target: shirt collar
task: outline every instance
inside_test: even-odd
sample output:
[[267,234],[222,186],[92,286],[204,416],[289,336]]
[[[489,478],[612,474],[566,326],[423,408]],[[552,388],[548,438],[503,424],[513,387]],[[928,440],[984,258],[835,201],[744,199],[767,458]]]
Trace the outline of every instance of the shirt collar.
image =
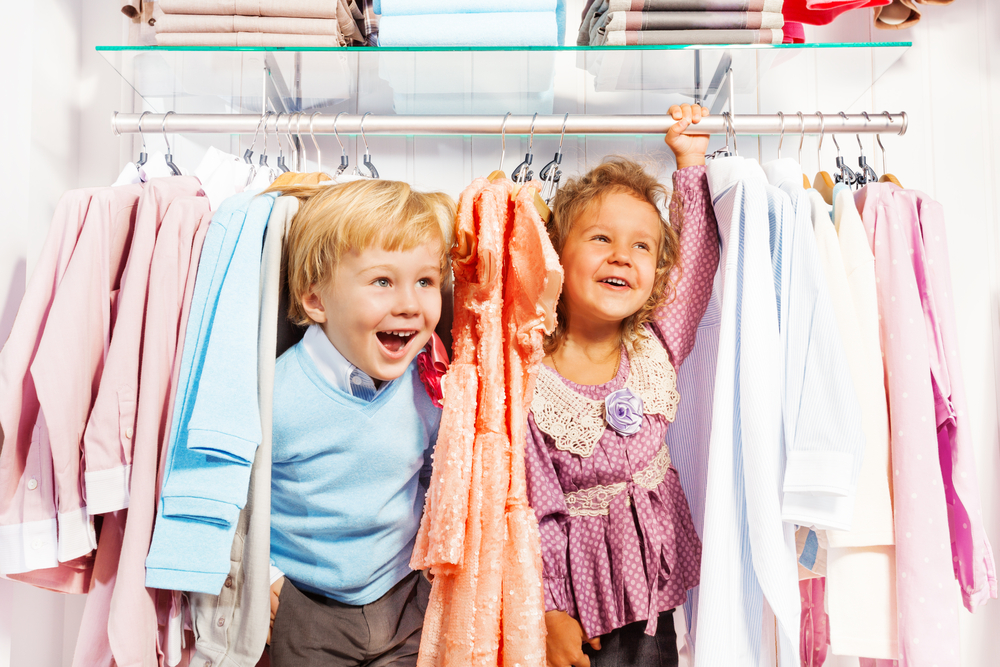
[[[359,369],[348,361],[343,355],[332,343],[318,324],[314,324],[309,326],[302,340],[303,346],[321,374],[326,379],[335,387],[345,393],[353,395],[350,379],[353,372]],[[388,383],[383,382],[379,389],[384,388]]]

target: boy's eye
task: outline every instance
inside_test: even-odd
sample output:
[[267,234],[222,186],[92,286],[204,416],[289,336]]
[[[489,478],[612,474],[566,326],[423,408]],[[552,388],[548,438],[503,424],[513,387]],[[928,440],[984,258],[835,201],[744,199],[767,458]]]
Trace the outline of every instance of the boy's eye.
[[435,280],[432,278],[422,278],[418,280],[418,284],[420,287],[431,288],[435,286]]
[[643,250],[649,250],[649,245],[643,242],[636,243],[636,247]]
[[592,240],[596,240],[602,242],[609,242],[609,238],[607,236],[603,235],[595,235]]
[[390,287],[390,279],[382,277],[384,278],[378,278],[373,281],[373,284],[380,287]]

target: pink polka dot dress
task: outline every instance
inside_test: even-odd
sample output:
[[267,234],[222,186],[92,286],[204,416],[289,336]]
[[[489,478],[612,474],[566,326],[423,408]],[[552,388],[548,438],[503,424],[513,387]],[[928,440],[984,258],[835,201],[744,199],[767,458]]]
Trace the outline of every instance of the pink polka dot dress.
[[[577,385],[545,365],[540,371],[528,427],[526,450],[528,497],[538,519],[542,545],[545,610],[562,610],[579,620],[587,637],[596,637],[633,622],[647,621],[646,634],[655,634],[658,614],[684,603],[687,590],[699,583],[701,547],[676,470],[671,464],[664,438],[678,401],[675,370],[693,347],[698,324],[708,304],[719,259],[718,233],[703,166],[687,168],[674,173],[674,188],[682,203],[680,272],[675,273],[675,297],[657,311],[646,341],[632,350],[622,349],[618,372],[612,380],[602,385]],[[603,402],[609,394],[627,387],[643,399],[644,411],[638,431],[628,436],[593,420],[603,416]],[[554,418],[552,405],[567,406],[562,419]]]

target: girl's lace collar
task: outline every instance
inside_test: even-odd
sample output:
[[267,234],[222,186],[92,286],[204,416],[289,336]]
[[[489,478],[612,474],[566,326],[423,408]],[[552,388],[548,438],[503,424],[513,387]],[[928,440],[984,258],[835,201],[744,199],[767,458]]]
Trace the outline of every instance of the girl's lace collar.
[[[541,431],[552,437],[556,448],[585,458],[591,456],[606,427],[604,400],[593,400],[579,394],[564,382],[558,373],[543,364],[537,378],[531,409],[535,423]],[[676,373],[663,347],[651,336],[639,341],[629,356],[629,370],[625,386],[642,399],[644,414],[662,414],[669,422],[674,420],[680,397],[676,387]]]

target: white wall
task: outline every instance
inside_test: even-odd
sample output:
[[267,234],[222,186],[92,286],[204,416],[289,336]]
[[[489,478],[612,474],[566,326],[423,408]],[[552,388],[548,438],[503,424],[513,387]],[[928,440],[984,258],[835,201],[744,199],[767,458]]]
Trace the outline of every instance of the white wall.
[[[992,544],[1000,549],[1000,458],[997,381],[1000,358],[1000,282],[996,265],[1000,252],[1000,67],[1000,2],[966,0],[947,6],[924,6],[924,18],[914,30],[875,33],[872,39],[914,41],[914,47],[845,112],[907,110],[911,119],[906,137],[884,137],[890,168],[906,186],[925,190],[944,204],[947,213],[956,311],[986,524]],[[16,0],[0,7],[0,47],[6,67],[5,91],[0,98],[0,191],[5,207],[0,217],[0,340],[5,339],[56,201],[67,188],[110,183],[120,170],[119,154],[132,155],[131,139],[114,140],[107,121],[112,110],[125,110],[131,102],[113,69],[93,51],[94,44],[121,44],[123,29],[117,2],[110,0]],[[68,666],[82,608],[82,596],[61,596],[0,579],[0,665]],[[378,138],[370,141],[384,177],[410,179],[419,186],[458,194],[473,176],[492,170],[500,157],[497,139]],[[761,76],[759,96],[738,96],[737,112],[840,111],[829,91],[845,89],[845,78],[860,76],[855,66],[816,68],[800,57]],[[993,666],[1000,651],[1000,602],[994,601],[974,615],[962,612],[962,666]],[[662,144],[657,138],[567,139],[564,164],[569,171],[581,170],[608,152],[657,152],[670,170]],[[869,12],[859,11],[843,16],[834,25],[811,32],[822,41],[869,39]],[[658,97],[624,95],[607,113],[655,112]],[[189,137],[174,149],[181,165],[195,166],[208,141]],[[775,156],[776,138],[740,140],[741,154]],[[574,81],[559,81],[568,94],[557,99],[555,112],[576,112]],[[509,141],[506,168],[511,169],[524,153],[524,141]],[[807,137],[803,157],[808,173],[815,171],[815,140]],[[331,138],[323,139],[326,166],[340,152]],[[569,0],[570,44],[581,0]],[[881,172],[872,137],[863,137],[870,162]],[[829,138],[823,148],[823,163],[829,171],[835,154]],[[555,141],[536,140],[539,156],[553,152]],[[798,142],[790,130],[784,146],[785,156],[793,155]],[[850,138],[840,143],[852,161],[857,144]],[[220,138],[221,147],[238,151],[240,143]],[[350,140],[352,165],[358,157]],[[852,663],[830,659],[834,667]]]

